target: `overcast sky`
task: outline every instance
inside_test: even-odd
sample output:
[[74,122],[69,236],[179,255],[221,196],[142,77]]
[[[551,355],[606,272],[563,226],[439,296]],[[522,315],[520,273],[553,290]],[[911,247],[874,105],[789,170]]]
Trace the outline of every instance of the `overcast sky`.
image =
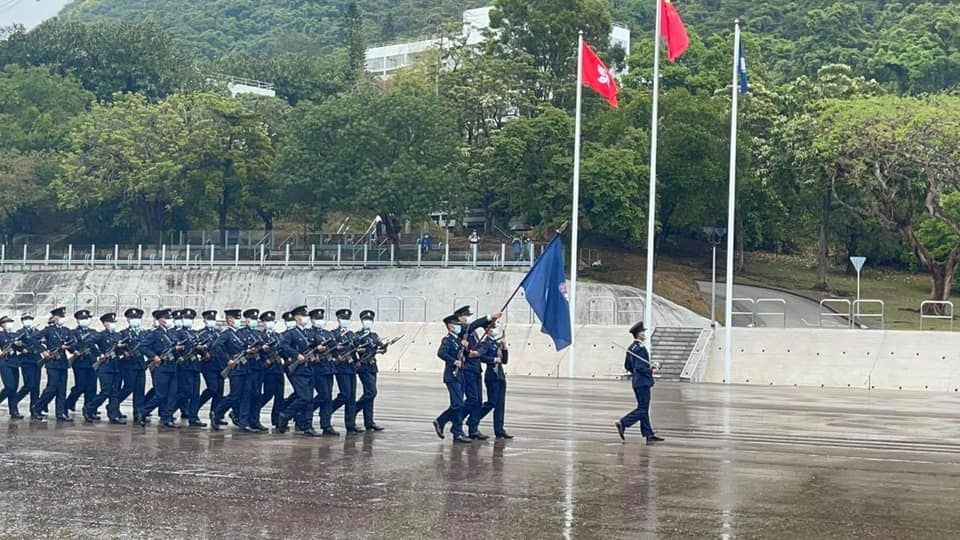
[[14,24],[22,24],[28,29],[37,25],[47,19],[56,15],[71,0],[0,0],[0,28]]

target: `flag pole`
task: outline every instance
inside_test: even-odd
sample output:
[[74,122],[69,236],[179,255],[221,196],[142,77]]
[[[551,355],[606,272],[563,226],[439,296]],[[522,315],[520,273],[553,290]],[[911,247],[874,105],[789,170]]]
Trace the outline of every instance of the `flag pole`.
[[[533,269],[536,268],[540,261],[539,257],[534,263],[530,269],[505,302],[499,312],[505,313],[509,305],[523,286]],[[561,227],[556,230],[554,236],[551,240],[551,243],[564,232],[568,224],[566,221]]]
[[583,75],[583,33],[581,30],[578,34],[576,98],[573,174],[573,188],[571,226],[571,274],[570,283],[568,288],[571,323],[571,342],[568,355],[568,378],[573,378],[575,371],[575,359],[576,299],[578,264],[579,259],[578,248],[580,163],[581,129],[581,115]]
[[731,381],[732,369],[732,321],[734,262],[736,184],[737,133],[738,119],[739,69],[739,56],[741,36],[739,20],[736,18],[733,53],[731,121],[729,171],[728,217],[727,230],[727,247],[725,303],[725,343],[724,380],[728,385]]
[[654,254],[656,194],[658,125],[659,86],[660,43],[662,11],[662,0],[656,0],[654,64],[653,79],[653,98],[652,105],[650,147],[650,166],[648,208],[646,283],[644,319],[646,326],[651,331],[647,334],[646,347],[650,350],[654,325],[653,316],[653,288]]

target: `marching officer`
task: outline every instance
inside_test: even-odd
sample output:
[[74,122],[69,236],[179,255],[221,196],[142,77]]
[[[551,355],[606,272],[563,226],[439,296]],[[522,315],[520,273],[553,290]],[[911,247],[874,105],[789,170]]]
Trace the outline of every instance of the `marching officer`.
[[162,427],[176,429],[180,427],[173,419],[173,415],[177,394],[177,366],[176,355],[183,352],[185,348],[185,344],[177,342],[176,335],[170,322],[173,316],[170,309],[162,309],[152,312],[153,317],[157,324],[156,328],[147,334],[140,345],[140,349],[144,355],[153,365],[151,374],[152,378],[154,394],[151,398],[145,400],[144,406],[139,412],[140,426],[146,426],[146,415],[155,408],[159,409]]
[[280,345],[280,351],[287,364],[288,375],[294,392],[288,404],[280,414],[278,430],[281,434],[287,431],[290,418],[294,419],[297,428],[304,436],[313,437],[321,436],[312,427],[313,395],[313,378],[312,371],[313,367],[307,360],[312,344],[306,333],[305,327],[309,318],[307,306],[299,306],[284,316],[285,322],[296,322],[293,327],[284,332]]
[[642,320],[629,329],[634,338],[634,342],[629,348],[625,358],[625,369],[632,374],[632,385],[637,402],[637,408],[626,415],[615,424],[620,438],[625,441],[625,431],[637,422],[641,423],[641,432],[649,445],[665,440],[655,435],[650,421],[649,410],[651,395],[651,390],[654,385],[653,371],[649,354],[645,346],[645,329]]
[[24,418],[19,412],[17,396],[19,388],[19,360],[20,350],[18,346],[23,344],[18,339],[18,333],[14,331],[14,320],[7,316],[2,316],[0,320],[0,378],[3,384],[3,389],[0,393],[0,402],[7,400],[10,417],[16,419]]
[[34,326],[34,317],[29,314],[25,314],[20,317],[22,327],[14,340],[21,342],[22,346],[18,355],[22,378],[22,386],[16,394],[16,401],[19,405],[29,393],[31,406],[39,401],[40,389],[40,354],[39,332]]
[[66,406],[69,411],[75,412],[78,399],[82,396],[84,400],[83,418],[85,422],[91,423],[100,418],[95,409],[91,415],[86,414],[87,408],[97,395],[97,378],[93,368],[94,358],[98,355],[97,344],[100,335],[90,327],[92,320],[90,311],[84,309],[74,313],[74,317],[77,322],[77,328],[73,330],[75,344],[73,348],[74,355],[70,359],[74,376],[74,385],[66,399]]
[[179,359],[177,368],[178,388],[178,400],[176,408],[180,410],[182,418],[187,419],[190,427],[202,428],[208,425],[199,419],[200,383],[202,363],[200,358],[202,343],[200,334],[194,330],[195,319],[197,315],[196,309],[186,308],[180,311],[181,321],[178,336],[178,341],[186,341],[186,349]]
[[377,383],[378,368],[375,355],[385,353],[387,349],[381,340],[378,334],[372,331],[376,313],[371,310],[363,310],[359,316],[363,328],[358,335],[359,342],[357,372],[363,391],[361,397],[357,400],[354,412],[362,411],[365,430],[377,432],[384,430],[374,420],[374,400],[378,394]]
[[438,356],[445,364],[443,375],[443,382],[447,386],[450,404],[448,408],[432,423],[438,437],[443,439],[445,426],[448,422],[452,423],[453,443],[471,443],[472,439],[465,437],[463,433],[463,418],[464,398],[462,369],[463,365],[463,345],[460,337],[463,330],[460,323],[460,316],[453,314],[443,319],[448,334],[443,338],[438,351]]
[[68,362],[67,355],[74,341],[70,331],[64,327],[65,307],[58,307],[50,312],[51,316],[46,327],[40,333],[42,348],[41,357],[47,372],[47,383],[36,404],[31,403],[31,420],[42,420],[41,411],[47,408],[51,401],[55,401],[55,415],[58,422],[71,422],[75,421],[68,415],[65,404],[66,394]]
[[336,411],[342,406],[344,410],[345,429],[347,433],[364,433],[363,429],[358,428],[355,423],[356,411],[356,370],[354,363],[356,352],[356,335],[349,328],[352,311],[346,308],[338,310],[335,314],[338,321],[338,327],[332,332],[337,341],[335,352],[336,357],[335,374],[338,390],[338,394],[332,405],[332,412]]
[[[120,355],[118,360],[121,382],[119,398],[120,404],[132,395],[132,409],[134,413],[133,421],[137,424],[142,423],[139,414],[145,404],[145,373],[147,369],[147,365],[144,355],[139,348],[146,335],[142,327],[143,310],[138,308],[128,308],[123,314],[128,326],[121,333],[122,343],[117,346]],[[122,413],[119,418],[123,419]]]
[[277,332],[276,325],[276,315],[274,311],[266,311],[261,314],[260,319],[264,326],[263,333],[266,349],[261,354],[265,369],[263,375],[262,393],[256,409],[252,414],[255,418],[259,418],[263,407],[272,400],[271,415],[271,424],[276,429],[279,425],[279,414],[284,405],[284,383],[283,379],[284,371],[283,361],[280,356],[279,344],[283,334]]
[[118,345],[122,338],[118,328],[116,313],[106,313],[99,318],[105,329],[98,335],[97,348],[99,352],[94,363],[96,375],[99,381],[100,391],[90,403],[85,400],[83,414],[85,419],[93,418],[98,408],[107,402],[107,415],[110,424],[120,425],[127,423],[121,418],[119,397],[121,380],[121,373],[117,358]]
[[311,345],[315,350],[316,358],[312,366],[314,392],[313,409],[319,412],[319,420],[323,436],[332,437],[341,435],[332,427],[333,399],[332,395],[336,366],[331,357],[330,348],[336,339],[333,333],[325,329],[325,309],[319,309],[310,310],[311,328],[308,332],[308,336],[311,340]]
[[231,369],[228,375],[230,386],[230,392],[211,412],[211,429],[217,432],[225,414],[229,411],[238,431],[250,433],[260,433],[250,425],[249,382],[249,371],[247,365],[248,358],[252,355],[257,354],[257,350],[250,348],[248,343],[241,337],[242,313],[241,309],[232,309],[224,311],[228,327],[219,335],[215,349],[225,367]]
[[251,427],[260,432],[270,432],[268,428],[261,423],[261,413],[262,407],[260,403],[262,398],[264,377],[266,370],[266,354],[270,348],[266,341],[266,334],[258,327],[261,314],[258,309],[251,309],[244,313],[247,322],[248,334],[248,339],[252,348],[256,349],[256,353],[248,358],[249,376],[249,402]]
[[[221,364],[221,356],[213,353],[213,347],[219,336],[217,328],[217,310],[207,310],[201,314],[204,321],[204,327],[197,336],[199,341],[206,344],[197,348],[201,366],[200,372],[206,388],[200,395],[195,408],[196,414],[209,400],[211,403],[211,411],[219,405],[224,395],[224,380],[221,375],[222,370],[227,366]],[[227,424],[221,420],[221,425]]]
[[[461,344],[463,348],[463,387],[465,396],[464,413],[468,429],[468,438],[479,440],[486,440],[490,437],[479,432],[479,424],[482,417],[482,392],[481,361],[479,348],[482,340],[476,336],[475,329],[478,325],[471,324],[465,335],[461,335]],[[488,325],[497,321],[485,317],[478,321]],[[463,317],[460,318],[462,325]]]
[[502,367],[508,363],[508,351],[506,343],[502,341],[502,333],[494,321],[487,325],[485,335],[478,348],[480,359],[485,366],[484,381],[487,392],[487,401],[483,404],[480,416],[481,421],[492,410],[494,414],[493,419],[494,434],[497,439],[514,439],[505,431],[504,423],[506,384],[506,376]]

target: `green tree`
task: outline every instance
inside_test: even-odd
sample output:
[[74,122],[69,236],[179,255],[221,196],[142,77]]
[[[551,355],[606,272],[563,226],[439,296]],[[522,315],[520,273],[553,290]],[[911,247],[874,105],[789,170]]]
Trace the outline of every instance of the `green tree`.
[[351,85],[356,83],[365,71],[366,38],[364,32],[363,16],[356,0],[351,0],[347,7],[343,22],[343,42],[347,45],[348,55],[347,83]]
[[64,148],[67,136],[79,117],[91,104],[95,98],[93,94],[82,89],[75,80],[51,74],[49,68],[41,67],[24,69],[10,64],[0,74],[0,121],[5,127],[0,133],[0,147],[18,149],[24,151],[59,150]]

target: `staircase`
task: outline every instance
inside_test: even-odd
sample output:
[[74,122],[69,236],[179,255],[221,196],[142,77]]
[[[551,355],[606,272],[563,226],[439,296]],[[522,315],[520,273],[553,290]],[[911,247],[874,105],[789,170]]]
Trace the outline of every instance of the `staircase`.
[[700,336],[702,328],[687,328],[657,327],[652,336],[652,361],[660,363],[661,367],[659,379],[663,381],[680,381],[680,375],[685,364],[693,351]]

